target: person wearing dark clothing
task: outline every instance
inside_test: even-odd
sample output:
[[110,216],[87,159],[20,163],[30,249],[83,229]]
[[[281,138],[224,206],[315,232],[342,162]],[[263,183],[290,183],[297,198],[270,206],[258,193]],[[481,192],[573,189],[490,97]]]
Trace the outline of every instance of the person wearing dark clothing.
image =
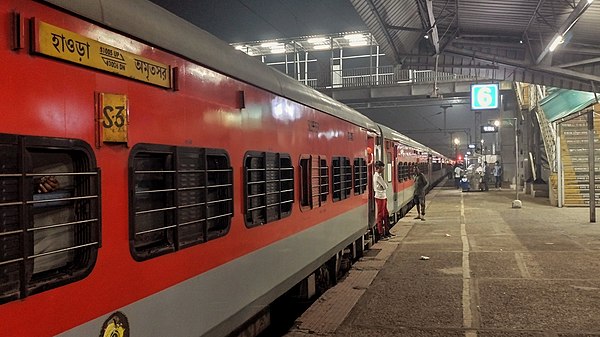
[[417,215],[414,219],[420,219],[425,222],[425,197],[426,189],[428,185],[428,182],[425,176],[420,170],[418,166],[415,166],[415,172],[416,174],[414,180],[414,194],[413,199],[417,209]]
[[502,168],[499,162],[500,161],[496,161],[493,169],[493,173],[495,178],[495,188],[500,189],[501,189],[501,184]]

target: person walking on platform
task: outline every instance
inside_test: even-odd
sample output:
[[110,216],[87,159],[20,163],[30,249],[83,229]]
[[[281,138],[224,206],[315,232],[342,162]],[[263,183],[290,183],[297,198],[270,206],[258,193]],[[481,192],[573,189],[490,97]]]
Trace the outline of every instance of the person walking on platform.
[[500,161],[496,161],[493,169],[493,173],[495,178],[495,188],[497,189],[501,189],[501,184],[502,168],[499,162]]
[[389,214],[387,208],[387,195],[386,193],[388,185],[383,176],[384,169],[385,165],[382,161],[375,161],[375,172],[373,176],[373,188],[375,193],[374,197],[375,197],[377,213],[376,222],[379,238],[385,238],[390,236],[389,231]]
[[460,188],[460,182],[462,175],[462,168],[457,164],[454,169],[454,172],[455,186],[457,189]]
[[424,174],[420,170],[420,168],[416,165],[415,169],[414,188],[415,186],[413,199],[417,209],[417,215],[414,219],[420,219],[425,222],[425,199],[426,189],[429,184]]

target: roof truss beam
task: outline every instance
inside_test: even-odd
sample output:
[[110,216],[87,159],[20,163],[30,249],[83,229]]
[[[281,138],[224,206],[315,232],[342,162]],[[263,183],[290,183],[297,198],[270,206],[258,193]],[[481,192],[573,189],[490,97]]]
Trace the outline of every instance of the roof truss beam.
[[435,17],[433,11],[433,4],[432,0],[426,0],[426,5],[428,18],[429,22],[430,30],[431,41],[434,47],[435,53],[435,54],[439,54],[440,52],[440,46],[439,39],[438,30]]

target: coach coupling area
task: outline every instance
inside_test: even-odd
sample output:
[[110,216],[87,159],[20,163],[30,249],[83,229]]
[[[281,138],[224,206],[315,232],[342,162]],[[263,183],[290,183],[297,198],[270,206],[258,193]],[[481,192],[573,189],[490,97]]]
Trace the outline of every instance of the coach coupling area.
[[356,263],[345,279],[329,290],[301,317],[286,337],[326,336],[342,337],[405,336],[527,337],[556,336],[564,337],[600,336],[600,223],[590,223],[588,208],[558,208],[550,206],[547,199],[521,195],[523,206],[519,209],[511,208],[515,190],[491,190],[487,192],[464,192],[447,186],[434,188],[427,196],[426,221],[415,220],[415,208],[393,227],[394,238],[376,243],[368,253]]

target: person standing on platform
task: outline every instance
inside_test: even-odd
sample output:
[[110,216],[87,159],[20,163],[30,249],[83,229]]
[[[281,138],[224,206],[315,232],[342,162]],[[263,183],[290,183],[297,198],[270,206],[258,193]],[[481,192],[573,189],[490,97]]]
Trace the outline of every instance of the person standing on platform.
[[484,191],[488,191],[489,189],[488,183],[490,176],[490,169],[488,165],[487,161],[484,161],[483,166],[483,182],[482,180],[483,185],[483,189]]
[[455,182],[455,186],[458,190],[460,187],[460,182],[462,175],[462,168],[457,164],[454,169],[454,176]]
[[414,188],[415,186],[413,199],[417,209],[417,215],[414,219],[420,219],[425,222],[425,199],[426,189],[429,184],[424,174],[420,170],[419,166],[416,166],[415,169]]
[[501,189],[501,184],[502,168],[499,162],[500,161],[496,161],[493,169],[493,173],[495,178],[495,188],[497,189]]
[[373,188],[375,193],[374,197],[375,197],[377,213],[376,222],[378,233],[381,238],[385,238],[389,236],[389,214],[387,208],[387,195],[386,193],[388,185],[383,176],[384,169],[385,165],[382,161],[375,161],[375,172],[373,176]]

